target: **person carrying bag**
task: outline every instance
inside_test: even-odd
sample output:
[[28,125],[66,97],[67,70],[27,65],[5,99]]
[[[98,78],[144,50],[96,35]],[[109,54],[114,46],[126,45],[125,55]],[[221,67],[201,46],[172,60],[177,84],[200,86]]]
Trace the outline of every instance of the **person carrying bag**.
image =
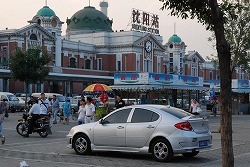
[[5,142],[5,138],[3,134],[3,129],[2,124],[4,120],[4,118],[7,112],[8,115],[8,111],[7,108],[8,110],[7,106],[7,102],[6,104],[7,99],[3,99],[3,102],[0,103],[0,138],[3,145]]

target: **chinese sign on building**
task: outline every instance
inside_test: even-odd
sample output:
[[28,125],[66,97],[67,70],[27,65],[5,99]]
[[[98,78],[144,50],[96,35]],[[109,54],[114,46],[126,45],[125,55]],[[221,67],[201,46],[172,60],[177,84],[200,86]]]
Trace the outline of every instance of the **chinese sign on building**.
[[136,9],[132,9],[132,30],[140,31],[144,32],[148,32],[154,34],[159,34],[159,19],[158,15],[143,11]]

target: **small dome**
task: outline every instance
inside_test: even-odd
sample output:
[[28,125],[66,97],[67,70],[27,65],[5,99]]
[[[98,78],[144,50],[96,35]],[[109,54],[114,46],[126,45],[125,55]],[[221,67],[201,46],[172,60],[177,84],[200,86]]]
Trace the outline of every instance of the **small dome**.
[[108,7],[108,2],[103,1],[101,2],[100,3],[100,7]]
[[112,31],[112,20],[108,20],[110,19],[104,14],[100,11],[95,9],[95,7],[89,6],[88,6],[83,9],[77,12],[69,19],[67,19],[67,30],[83,30],[102,31]]
[[175,34],[169,38],[168,42],[178,42],[178,43],[182,42],[181,38]]
[[37,15],[41,16],[46,17],[56,16],[55,12],[47,6],[44,6],[44,7],[40,9],[37,13]]

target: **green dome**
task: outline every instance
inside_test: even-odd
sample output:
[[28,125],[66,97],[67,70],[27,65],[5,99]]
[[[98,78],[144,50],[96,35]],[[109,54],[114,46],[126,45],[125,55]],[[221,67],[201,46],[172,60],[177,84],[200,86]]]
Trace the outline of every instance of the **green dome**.
[[37,15],[41,16],[46,17],[56,16],[55,12],[47,6],[44,6],[44,7],[40,9],[37,13]]
[[108,20],[110,19],[104,14],[100,11],[96,10],[94,7],[88,6],[83,9],[77,12],[69,19],[67,19],[67,30],[88,30],[107,31],[112,31],[112,20]]
[[181,38],[175,34],[169,38],[168,42],[178,42],[178,43],[182,42]]

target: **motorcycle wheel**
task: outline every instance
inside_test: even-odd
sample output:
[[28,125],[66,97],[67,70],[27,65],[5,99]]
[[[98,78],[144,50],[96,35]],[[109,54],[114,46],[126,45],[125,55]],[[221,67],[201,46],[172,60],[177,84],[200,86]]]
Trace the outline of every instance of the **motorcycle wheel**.
[[44,131],[42,131],[38,132],[40,136],[40,137],[45,138],[49,135],[48,134],[46,130]]
[[19,135],[24,136],[28,134],[28,128],[27,124],[23,123],[19,123],[16,127],[16,130]]

